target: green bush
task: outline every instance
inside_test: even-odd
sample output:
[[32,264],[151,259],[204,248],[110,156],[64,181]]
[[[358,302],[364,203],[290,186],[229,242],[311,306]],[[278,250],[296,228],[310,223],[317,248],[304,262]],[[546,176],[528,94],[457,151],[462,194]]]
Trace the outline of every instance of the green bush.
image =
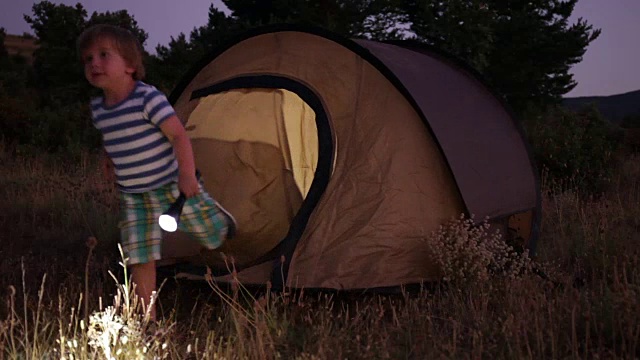
[[32,106],[27,99],[16,98],[12,97],[4,97],[0,96],[0,128],[4,142],[19,144],[28,143],[30,138],[30,127],[29,110]]
[[79,153],[82,149],[89,150],[100,147],[100,134],[92,125],[88,104],[80,103],[50,107],[38,107],[35,101],[29,101],[29,97],[14,98],[10,97],[0,97],[0,125],[3,141],[23,149],[30,148],[38,151],[72,153]]
[[56,152],[61,151],[76,151],[82,148],[89,149],[94,149],[100,145],[100,139],[98,131],[93,127],[88,104],[83,103],[79,103],[53,108],[44,108],[36,110],[32,112],[32,118],[36,119],[37,126],[32,134],[32,144],[41,148]]
[[575,112],[559,107],[552,107],[541,115],[528,117],[524,123],[528,137],[534,149],[535,158],[539,168],[543,171],[544,179],[564,188],[571,188],[589,193],[602,192],[610,181],[615,165],[615,153],[622,136],[620,129],[611,124],[604,119],[596,108],[592,107]]
[[83,69],[78,65],[74,69],[74,74],[60,74],[59,79],[53,79],[49,72],[44,76],[38,74],[33,66],[20,56],[11,56],[0,50],[0,141],[21,152],[56,152],[64,155],[75,154],[96,148],[100,145],[99,132],[92,126],[88,102],[95,93],[86,81],[78,81]]

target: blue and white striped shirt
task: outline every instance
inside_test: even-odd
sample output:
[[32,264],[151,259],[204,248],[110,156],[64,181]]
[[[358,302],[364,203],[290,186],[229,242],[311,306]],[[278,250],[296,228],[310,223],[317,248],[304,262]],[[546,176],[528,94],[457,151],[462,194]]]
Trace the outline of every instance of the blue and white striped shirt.
[[150,191],[178,179],[178,165],[171,143],[161,130],[159,126],[163,121],[176,113],[164,94],[151,85],[138,81],[134,90],[128,97],[118,104],[107,107],[102,97],[91,100],[91,107],[94,126],[101,131],[105,149],[115,166],[115,172],[117,183],[121,191],[129,193],[138,193]]

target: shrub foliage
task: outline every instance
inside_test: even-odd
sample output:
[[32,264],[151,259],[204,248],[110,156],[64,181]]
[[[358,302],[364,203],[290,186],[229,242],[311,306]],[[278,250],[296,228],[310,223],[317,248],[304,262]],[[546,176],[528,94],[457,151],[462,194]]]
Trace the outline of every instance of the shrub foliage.
[[529,116],[524,123],[529,140],[533,147],[535,159],[546,180],[565,188],[580,189],[587,192],[601,192],[611,180],[612,172],[616,165],[615,154],[621,139],[621,134],[620,130],[605,120],[594,107],[586,108],[578,112],[574,112],[558,107],[552,107],[542,114],[537,116]]

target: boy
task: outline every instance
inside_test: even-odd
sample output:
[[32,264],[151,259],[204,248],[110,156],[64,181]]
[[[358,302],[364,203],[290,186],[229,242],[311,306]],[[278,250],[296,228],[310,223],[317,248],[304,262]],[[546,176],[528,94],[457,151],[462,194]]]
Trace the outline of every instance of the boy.
[[[131,267],[132,280],[136,285],[136,293],[147,306],[156,288],[156,272],[155,261],[160,259],[162,232],[158,224],[158,218],[182,192],[187,198],[181,218],[180,226],[208,249],[218,248],[224,240],[235,232],[235,219],[208,195],[196,177],[195,167],[191,144],[182,124],[164,95],[154,87],[141,81],[145,72],[142,60],[142,47],[133,34],[125,29],[108,25],[96,25],[83,32],[78,39],[78,51],[84,65],[85,76],[92,85],[102,90],[103,96],[92,100],[91,107],[94,126],[101,131],[105,154],[103,167],[111,177],[114,172],[120,195],[122,220],[119,224],[123,249]],[[155,320],[155,305],[149,309],[151,318]]]

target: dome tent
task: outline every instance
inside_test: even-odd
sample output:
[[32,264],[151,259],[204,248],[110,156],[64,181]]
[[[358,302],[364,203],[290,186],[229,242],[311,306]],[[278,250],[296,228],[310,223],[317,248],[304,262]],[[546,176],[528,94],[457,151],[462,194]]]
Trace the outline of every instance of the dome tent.
[[500,99],[472,71],[429,47],[348,39],[321,29],[291,26],[268,26],[245,33],[196,64],[169,96],[192,141],[197,168],[201,171],[207,190],[234,215],[239,225],[236,237],[214,251],[206,251],[180,233],[167,234],[163,247],[163,259],[159,265],[194,273],[210,267],[220,279],[227,279],[230,258],[242,282],[308,288],[352,289],[375,288],[437,280],[439,270],[429,258],[428,235],[445,222],[464,213],[480,221],[488,218],[494,227],[520,239],[524,245],[534,250],[540,216],[540,186],[529,148],[516,121]]

